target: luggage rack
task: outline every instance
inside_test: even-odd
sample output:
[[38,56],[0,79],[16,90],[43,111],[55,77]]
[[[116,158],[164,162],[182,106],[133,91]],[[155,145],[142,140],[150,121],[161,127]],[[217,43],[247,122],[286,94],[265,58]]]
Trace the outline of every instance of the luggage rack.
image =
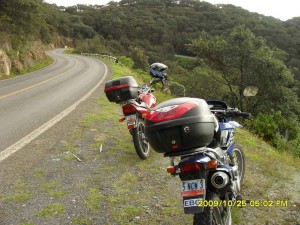
[[201,148],[192,149],[184,151],[176,152],[169,152],[164,154],[164,157],[177,157],[181,156],[180,157],[196,155],[200,153],[206,152],[207,151],[207,147],[199,147]]

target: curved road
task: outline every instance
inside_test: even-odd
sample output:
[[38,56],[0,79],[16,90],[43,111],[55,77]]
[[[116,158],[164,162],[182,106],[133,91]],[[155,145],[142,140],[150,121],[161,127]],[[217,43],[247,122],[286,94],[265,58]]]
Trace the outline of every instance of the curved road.
[[0,162],[21,148],[41,133],[46,130],[72,111],[79,104],[87,98],[101,83],[107,75],[107,68],[105,64],[98,60],[85,57],[63,54],[64,49],[59,49],[48,51],[47,54],[54,58],[55,62],[50,66],[38,71],[7,80],[0,81]]

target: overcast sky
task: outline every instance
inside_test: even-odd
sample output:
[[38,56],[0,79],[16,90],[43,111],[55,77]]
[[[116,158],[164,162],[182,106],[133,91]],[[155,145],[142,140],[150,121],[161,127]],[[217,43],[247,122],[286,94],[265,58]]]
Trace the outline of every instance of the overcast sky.
[[[285,21],[285,20],[300,16],[300,0],[205,0],[213,4],[219,4],[217,3],[226,4],[231,4],[239,6],[252,12],[256,12],[267,16],[271,16]],[[91,4],[104,5],[112,0],[83,0],[85,1],[79,0],[44,0],[45,2],[58,4],[56,5],[61,6],[70,6],[78,4]],[[116,1],[118,0],[113,0]]]

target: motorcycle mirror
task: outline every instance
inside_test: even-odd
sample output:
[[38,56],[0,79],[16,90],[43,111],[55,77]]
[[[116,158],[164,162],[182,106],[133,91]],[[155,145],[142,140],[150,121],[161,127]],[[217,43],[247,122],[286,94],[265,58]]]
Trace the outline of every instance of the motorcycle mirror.
[[249,86],[245,88],[243,94],[245,97],[251,97],[256,96],[258,92],[258,88],[254,86]]

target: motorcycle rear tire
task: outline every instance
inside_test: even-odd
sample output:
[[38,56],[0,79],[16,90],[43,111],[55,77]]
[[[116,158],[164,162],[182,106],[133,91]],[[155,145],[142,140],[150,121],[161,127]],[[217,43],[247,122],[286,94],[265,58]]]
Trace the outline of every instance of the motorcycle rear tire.
[[[222,206],[209,206],[205,207],[203,212],[202,213],[194,214],[193,221],[193,225],[225,225],[224,218],[222,218],[222,214],[224,217],[224,207]],[[220,202],[220,198],[219,197],[216,193],[210,192],[208,192],[206,197],[206,201],[208,202],[212,202],[215,201]]]
[[136,128],[132,130],[132,135],[135,148],[137,154],[140,158],[144,160],[148,158],[150,153],[150,145],[145,135],[145,124],[144,119],[140,118],[139,117],[136,121],[137,126]]

